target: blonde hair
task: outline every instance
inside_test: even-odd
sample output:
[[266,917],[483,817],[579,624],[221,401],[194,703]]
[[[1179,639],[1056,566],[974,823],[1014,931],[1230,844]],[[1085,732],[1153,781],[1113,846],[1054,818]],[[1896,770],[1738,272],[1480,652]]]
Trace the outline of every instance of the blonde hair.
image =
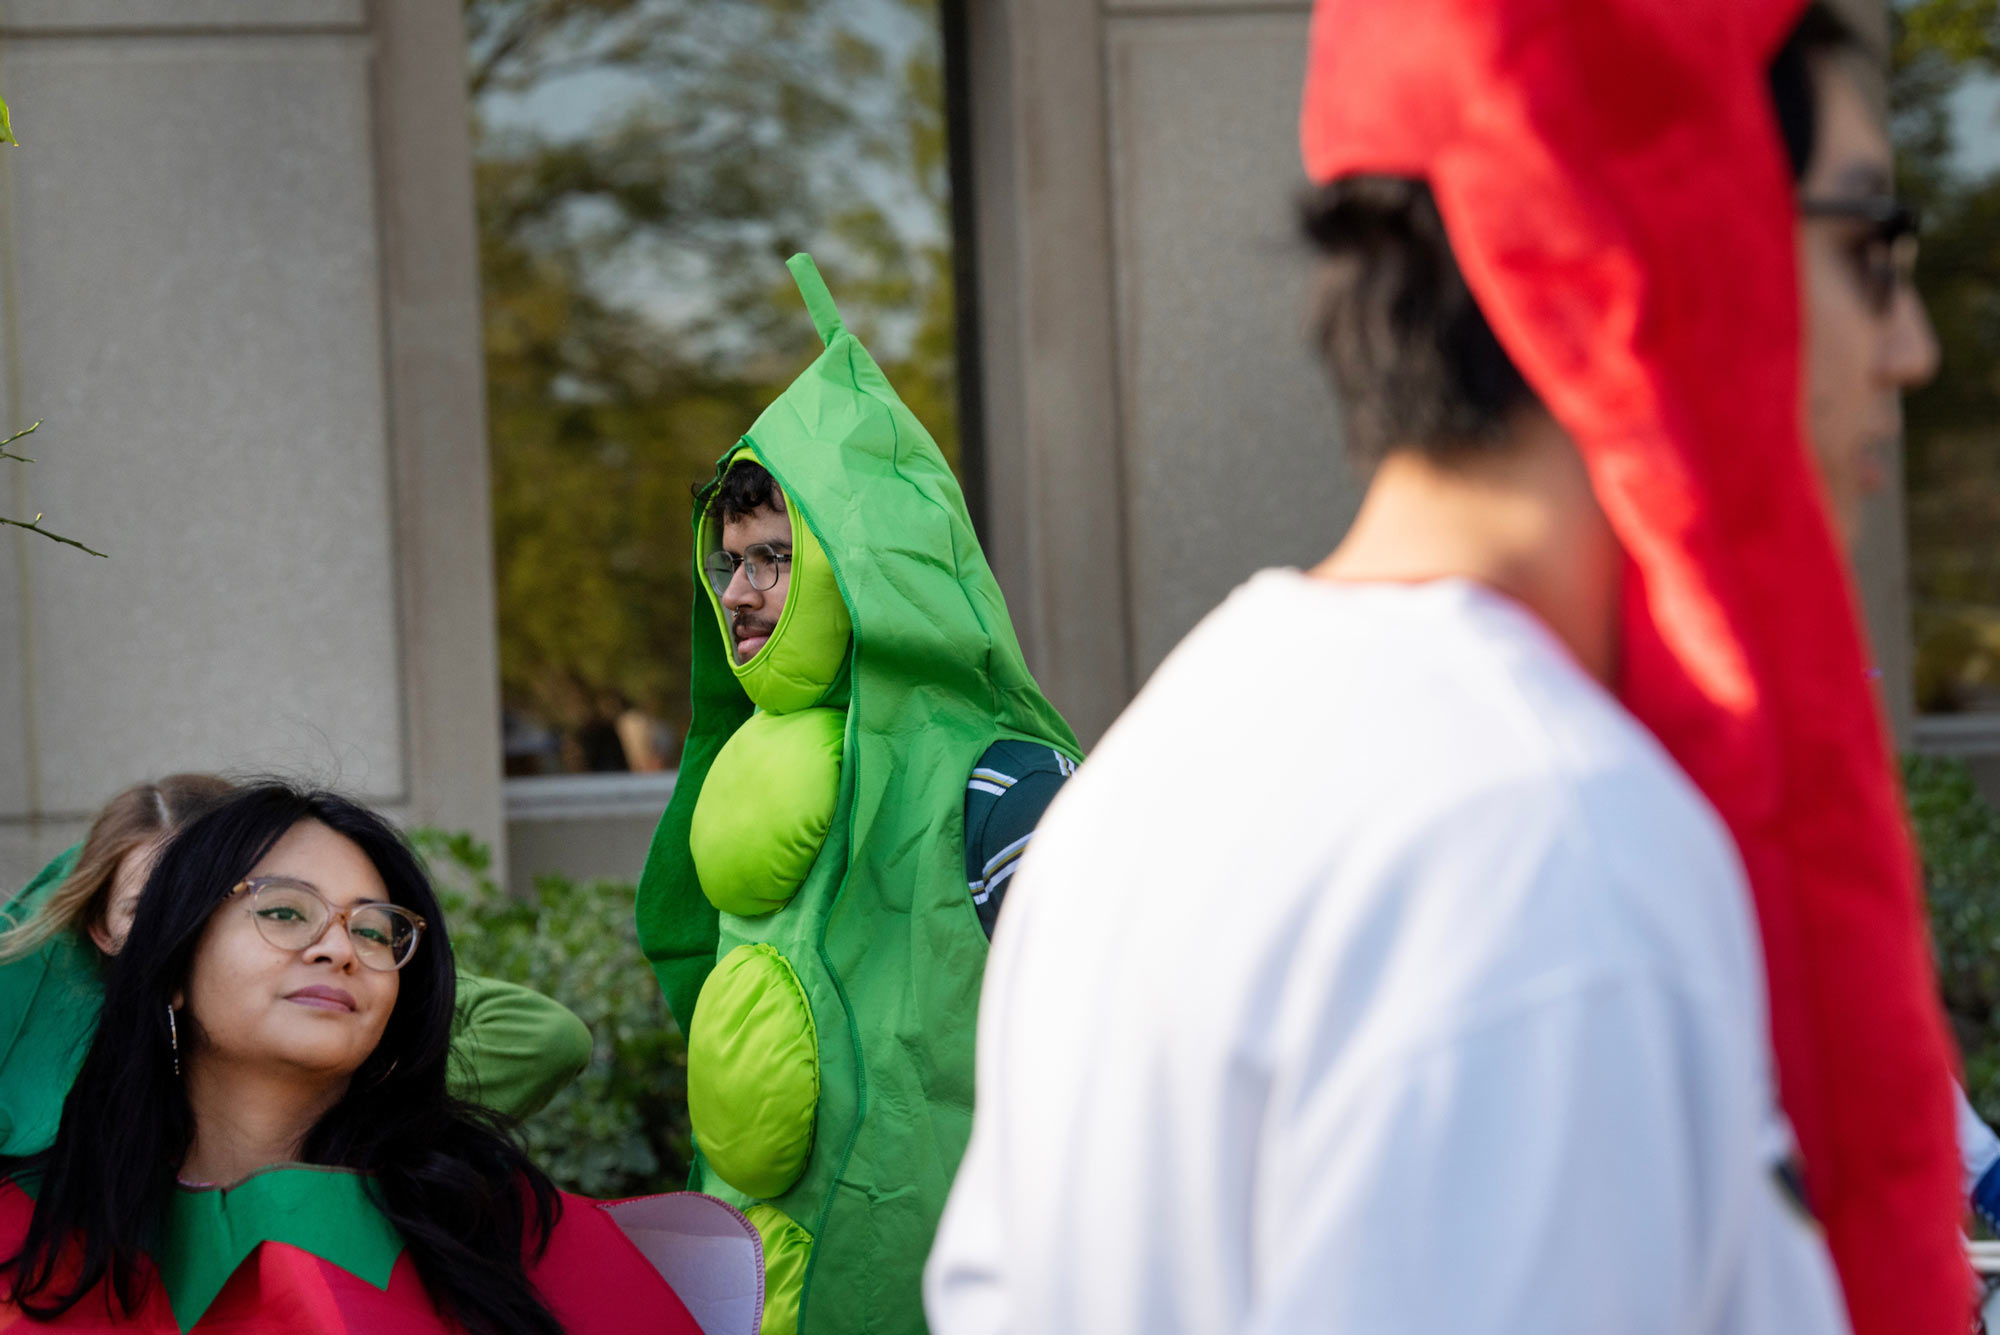
[[185,772],[127,788],[109,801],[97,814],[69,875],[31,914],[13,925],[0,925],[0,964],[22,958],[65,930],[83,933],[104,919],[109,907],[110,887],[122,862],[130,853],[162,836],[172,834],[234,791],[235,785],[216,775]]

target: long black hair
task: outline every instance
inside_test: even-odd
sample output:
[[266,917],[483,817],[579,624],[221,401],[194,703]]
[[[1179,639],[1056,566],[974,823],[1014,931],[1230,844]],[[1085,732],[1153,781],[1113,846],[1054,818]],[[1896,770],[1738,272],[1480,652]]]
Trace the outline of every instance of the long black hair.
[[35,1208],[21,1249],[0,1265],[10,1273],[13,1299],[29,1315],[49,1320],[68,1310],[102,1281],[128,1315],[144,1300],[147,1269],[142,1258],[154,1246],[195,1128],[185,1086],[175,1073],[168,1022],[169,1003],[187,984],[198,942],[223,897],[295,824],[315,820],[354,843],[379,872],[391,900],[426,919],[425,938],[399,978],[399,993],[379,1044],[352,1077],[345,1095],[309,1130],[301,1153],[306,1162],[366,1171],[374,1200],[398,1231],[435,1306],[474,1334],[562,1331],[525,1274],[523,1239],[538,1257],[561,1210],[556,1191],[494,1117],[448,1094],[446,1073],[455,1000],[455,970],[441,908],[417,859],[383,818],[339,795],[276,782],[250,784],[184,829],[165,849],[147,882],[125,947],[110,972],[99,1025],[49,1151],[11,1166],[18,1175],[40,1175]]

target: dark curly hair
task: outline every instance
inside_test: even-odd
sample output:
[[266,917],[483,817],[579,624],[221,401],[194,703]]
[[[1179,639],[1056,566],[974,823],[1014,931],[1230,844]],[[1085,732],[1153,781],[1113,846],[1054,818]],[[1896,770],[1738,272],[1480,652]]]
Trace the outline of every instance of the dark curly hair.
[[755,460],[743,459],[731,466],[709,499],[707,512],[719,521],[726,522],[747,517],[758,509],[769,508],[785,514],[787,508],[783,492],[770,472]]

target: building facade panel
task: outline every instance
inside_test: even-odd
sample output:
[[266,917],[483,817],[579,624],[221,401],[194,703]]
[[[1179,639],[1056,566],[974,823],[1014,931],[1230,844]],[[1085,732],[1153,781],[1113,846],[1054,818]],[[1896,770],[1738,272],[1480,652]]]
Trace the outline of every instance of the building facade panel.
[[374,153],[381,236],[382,354],[389,368],[387,426],[393,481],[409,819],[449,829],[471,831],[494,846],[497,872],[504,877],[507,851],[502,822],[499,722],[500,716],[492,536],[469,106],[464,79],[465,43],[461,6],[453,0],[376,0],[371,12],[374,37]]
[[1034,675],[1088,746],[1124,707],[1132,688],[1121,453],[1101,15],[1096,6],[1071,0],[996,0],[968,5],[971,162],[960,183],[974,194],[986,473],[986,544]]
[[107,562],[16,532],[0,548],[0,875],[12,883],[82,833],[82,819],[118,786],[172,769],[276,770],[358,791],[400,818],[501,836],[490,557],[461,15],[451,0],[398,1],[377,14],[356,3],[220,4],[164,5],[33,7],[0,7],[0,30],[46,27],[0,48],[0,80],[28,144],[0,157],[0,258],[9,282],[0,423],[45,418],[32,466],[12,466],[0,504],[46,511],[50,525],[112,553]]
[[127,32],[156,32],[209,29],[277,29],[303,27],[361,27],[364,17],[364,0],[0,0],[0,32],[16,34],[100,30]]
[[1330,551],[1353,517],[1365,478],[1345,458],[1330,391],[1303,338],[1310,253],[1298,236],[1295,207],[1302,183],[1294,132],[1306,21],[1304,13],[1113,20],[1108,27],[1109,95],[1130,573],[1136,668],[1142,679],[1201,617],[1253,570],[1273,564],[1311,564]]
[[369,49],[362,38],[115,39],[20,42],[8,54],[6,87],[37,120],[33,149],[14,152],[6,241],[15,254],[20,401],[11,415],[46,418],[30,480],[38,505],[112,555],[106,562],[43,544],[22,561],[35,613],[27,636],[0,635],[28,660],[40,750],[32,809],[51,814],[86,812],[127,779],[171,768],[284,764],[326,768],[375,796],[401,800],[405,787],[368,90]]

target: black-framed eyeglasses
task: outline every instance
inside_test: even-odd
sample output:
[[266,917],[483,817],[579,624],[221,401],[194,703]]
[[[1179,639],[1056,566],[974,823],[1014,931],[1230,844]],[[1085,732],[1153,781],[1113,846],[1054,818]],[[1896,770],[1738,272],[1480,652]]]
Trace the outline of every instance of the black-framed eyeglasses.
[[768,544],[759,543],[747,546],[741,556],[719,549],[711,553],[704,559],[703,568],[706,577],[718,596],[725,592],[739,566],[743,569],[752,588],[758,591],[767,591],[775,587],[781,568],[790,564],[793,558],[789,551],[782,551]]
[[247,910],[264,940],[283,951],[305,951],[319,942],[337,919],[344,925],[358,962],[375,971],[395,971],[407,964],[417,948],[427,924],[421,916],[395,904],[368,902],[337,910],[313,885],[289,877],[251,877],[234,886],[224,900],[248,892]]
[[1912,207],[1890,196],[1843,199],[1804,199],[1798,204],[1802,216],[1869,224],[1855,239],[1850,251],[1857,279],[1870,310],[1879,317],[1891,312],[1898,287],[1912,285],[1919,247],[1920,217]]

